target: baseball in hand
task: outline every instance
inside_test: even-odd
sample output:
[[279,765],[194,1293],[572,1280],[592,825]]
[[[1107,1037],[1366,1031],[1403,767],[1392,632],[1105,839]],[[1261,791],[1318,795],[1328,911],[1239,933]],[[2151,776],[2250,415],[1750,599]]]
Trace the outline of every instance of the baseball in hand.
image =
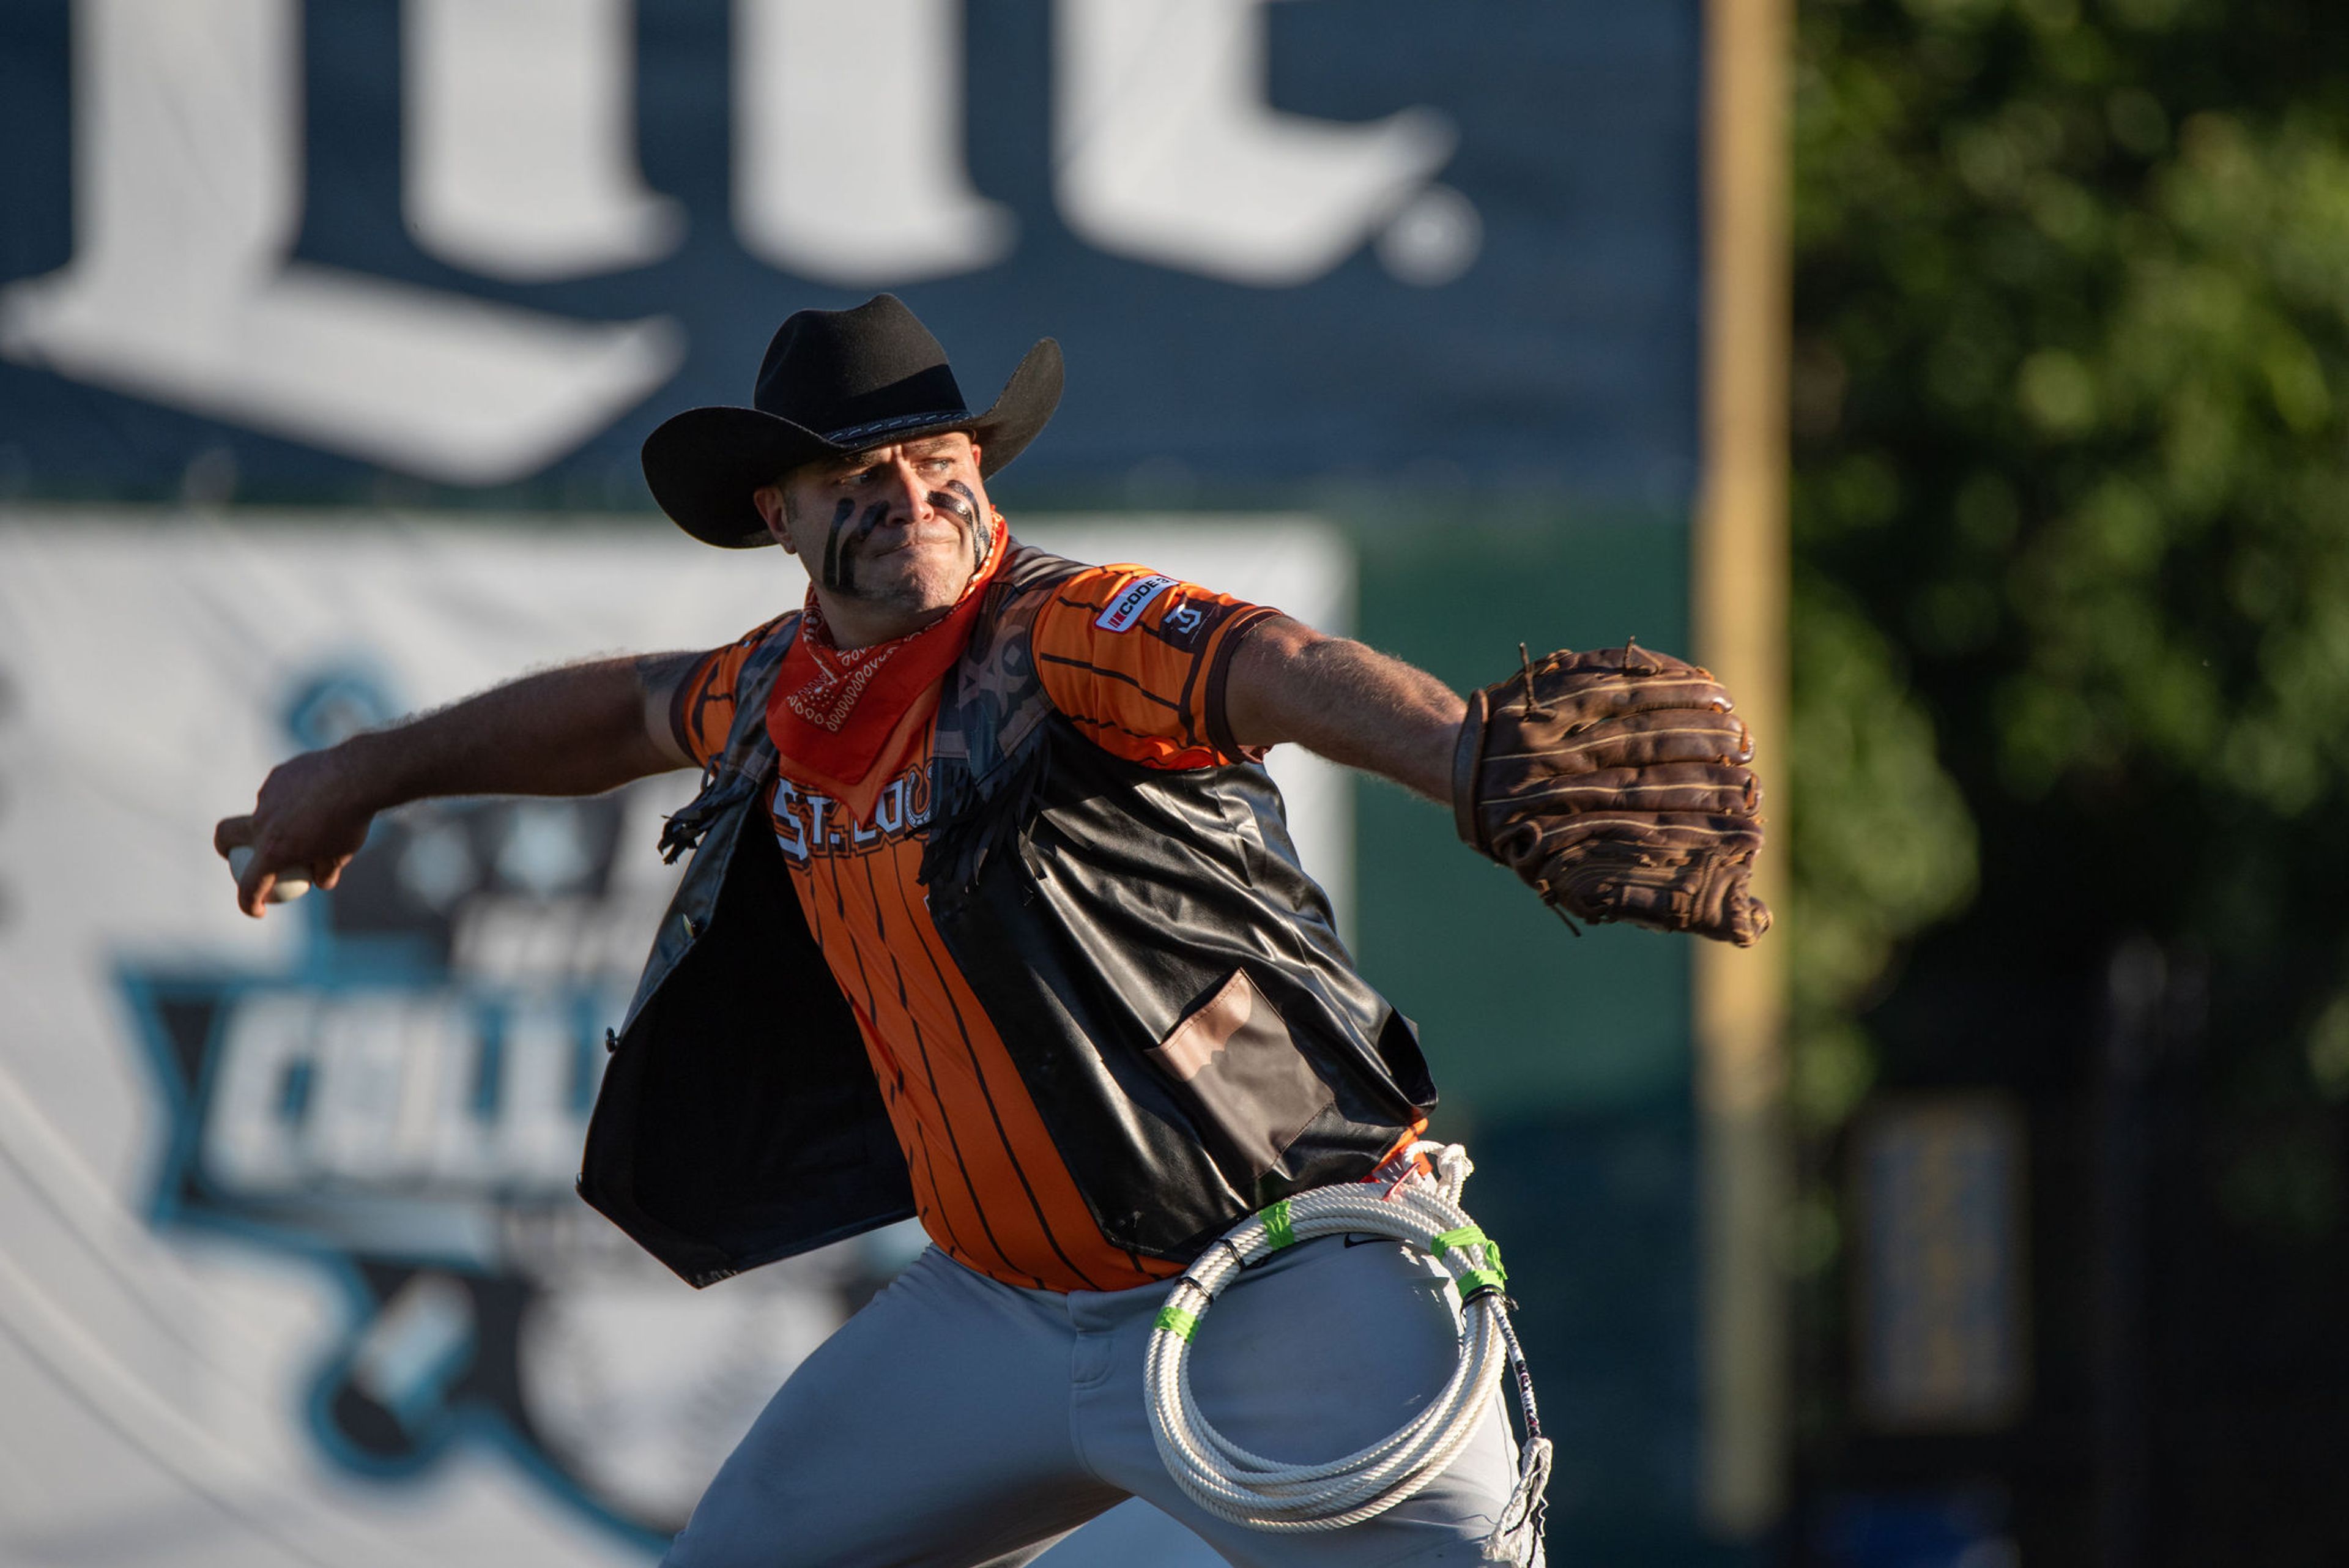
[[[308,877],[289,869],[279,874],[267,897],[269,903],[283,903],[297,898],[310,890],[312,884]],[[254,857],[254,850],[251,846],[241,846],[230,850],[226,857],[233,877],[241,883],[246,869]]]

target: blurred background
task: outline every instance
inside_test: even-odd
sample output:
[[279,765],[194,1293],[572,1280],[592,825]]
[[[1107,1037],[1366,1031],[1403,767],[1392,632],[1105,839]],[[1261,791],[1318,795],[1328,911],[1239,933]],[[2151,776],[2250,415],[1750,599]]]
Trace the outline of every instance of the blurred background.
[[[1794,613],[1794,1110],[1805,1168],[1792,1255],[1803,1299],[1797,1471],[1818,1550],[1852,1552],[1902,1529],[1882,1500],[1908,1488],[1972,1496],[2034,1562],[2324,1563],[2349,1558],[2349,1514],[2332,1460],[2344,1419],[2342,1100],[2349,1096],[2343,722],[2349,689],[2349,479],[2343,408],[2349,308],[2348,13],[2331,5],[2161,0],[1867,0],[1802,5],[1795,80]],[[2005,1291],[2009,1356],[1967,1377],[1898,1371],[1885,1306],[1909,1241],[1887,1233],[1940,1199],[1896,1168],[1926,1114],[1967,1116],[2001,1168],[2005,1219],[1971,1232],[2022,1266]]]
[[[2349,1099],[2349,15],[2303,0],[4,0],[0,30],[0,1564],[648,1563],[771,1388],[921,1244],[893,1230],[694,1293],[570,1196],[585,1110],[672,878],[651,843],[693,781],[673,775],[594,802],[434,802],[387,815],[342,889],[245,922],[208,839],[277,758],[543,664],[621,649],[716,646],[801,598],[794,565],[698,547],[651,508],[636,448],[669,412],[748,399],[761,348],[784,314],[899,292],[939,335],[978,407],[1038,336],[1062,341],[1071,391],[1050,431],[991,487],[1019,535],[1092,559],[1137,558],[1362,638],[1470,688],[1541,648],[1641,642],[1706,659],[1738,694],[1764,746],[1777,929],[1746,954],[1618,929],[1569,936],[1424,803],[1298,756],[1273,764],[1367,975],[1421,1024],[1481,1222],[1501,1238],[1557,1460],[1551,1561],[1888,1568],[2346,1562],[2344,1101]],[[1138,1504],[1056,1546],[1050,1568],[1214,1561]]]

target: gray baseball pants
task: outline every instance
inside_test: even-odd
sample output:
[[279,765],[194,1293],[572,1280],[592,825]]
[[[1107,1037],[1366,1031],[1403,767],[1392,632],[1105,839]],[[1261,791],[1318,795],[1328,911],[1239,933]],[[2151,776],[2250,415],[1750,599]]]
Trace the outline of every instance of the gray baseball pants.
[[[1132,1495],[1146,1499],[1242,1568],[1343,1568],[1475,1563],[1516,1479],[1516,1449],[1497,1398],[1464,1456],[1413,1500],[1340,1532],[1278,1534],[1226,1522],[1191,1502],[1163,1467],[1151,1435],[1143,1396],[1145,1345],[1168,1286],[1063,1294],[1001,1284],[930,1248],[792,1374],[722,1468],[663,1562],[678,1568],[1019,1568],[1078,1526]],[[1192,1387],[1207,1419],[1234,1441],[1277,1460],[1324,1460],[1352,1452],[1402,1425],[1440,1389],[1456,1364],[1456,1320],[1435,1267],[1391,1241],[1325,1237],[1278,1253],[1234,1281],[1200,1324],[1191,1364]]]

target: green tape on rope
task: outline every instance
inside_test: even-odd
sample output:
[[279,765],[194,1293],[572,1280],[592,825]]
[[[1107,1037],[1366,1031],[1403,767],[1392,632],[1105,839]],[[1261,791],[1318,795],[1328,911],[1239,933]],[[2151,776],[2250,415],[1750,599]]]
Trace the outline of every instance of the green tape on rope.
[[1469,1270],[1458,1276],[1457,1281],[1464,1302],[1487,1291],[1501,1292],[1506,1282],[1506,1272],[1495,1268]]
[[1440,1259],[1449,1249],[1471,1244],[1489,1245],[1489,1240],[1480,1227],[1473,1224],[1438,1234],[1433,1239],[1432,1247],[1433,1254]]
[[1295,1243],[1297,1239],[1292,1227],[1290,1200],[1284,1199],[1268,1207],[1263,1213],[1269,1250],[1277,1251]]
[[1157,1329],[1172,1332],[1186,1341],[1191,1341],[1195,1335],[1196,1321],[1195,1314],[1169,1306],[1162,1309],[1154,1321]]

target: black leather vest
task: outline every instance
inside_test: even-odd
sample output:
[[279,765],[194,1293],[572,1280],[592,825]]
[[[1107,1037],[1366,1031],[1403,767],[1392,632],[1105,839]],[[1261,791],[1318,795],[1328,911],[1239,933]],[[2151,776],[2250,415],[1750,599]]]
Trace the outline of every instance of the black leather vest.
[[[1186,1262],[1242,1216],[1295,1189],[1363,1178],[1435,1099],[1413,1026],[1354,973],[1321,891],[1299,867],[1277,790],[1259,766],[1156,771],[1101,751],[1051,708],[1029,657],[1029,628],[1054,587],[1082,566],[1017,545],[988,594],[937,718],[923,867],[929,911],[950,956],[988,1014],[1105,1238],[1138,1254]],[[763,722],[767,693],[798,623],[787,617],[742,671],[734,731],[698,795],[663,836],[672,855],[698,842],[621,1028],[588,1131],[580,1195],[697,1286],[912,1215],[910,1180],[852,1014],[809,930],[763,807],[776,757]]]

